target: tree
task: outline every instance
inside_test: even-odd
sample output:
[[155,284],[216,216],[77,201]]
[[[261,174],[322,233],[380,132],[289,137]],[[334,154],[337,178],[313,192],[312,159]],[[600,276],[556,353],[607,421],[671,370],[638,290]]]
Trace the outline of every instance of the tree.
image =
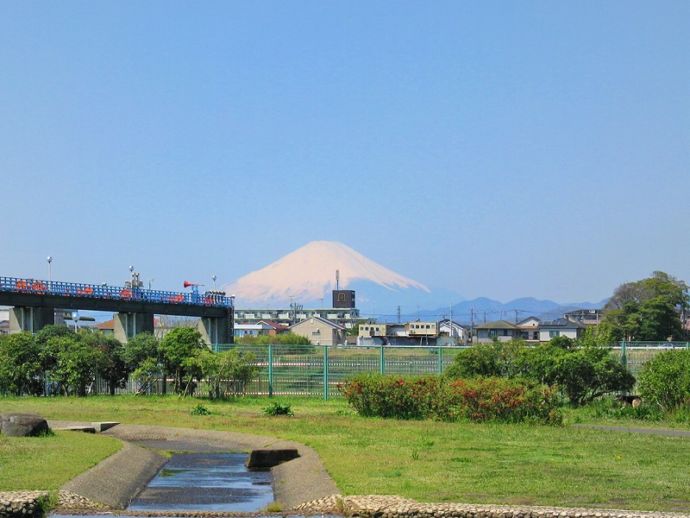
[[186,373],[185,362],[197,352],[206,348],[199,332],[191,328],[175,328],[165,335],[161,341],[159,347],[161,358],[165,367],[166,372],[173,375],[175,380],[175,389],[179,393],[184,390],[183,384]]
[[623,309],[626,303],[633,302],[640,304],[650,299],[657,297],[662,297],[674,306],[678,306],[681,309],[688,309],[689,302],[688,297],[688,286],[685,282],[674,277],[664,272],[658,271],[654,271],[651,277],[637,281],[625,283],[619,286],[607,303],[605,307],[606,310],[617,309]]
[[259,370],[254,364],[254,354],[241,352],[235,349],[227,351],[216,353],[207,350],[199,353],[198,358],[198,363],[201,368],[203,377],[209,385],[209,397],[214,398],[222,398],[230,394],[235,395],[244,393],[247,385],[254,377]]
[[658,341],[669,339],[682,339],[685,335],[681,318],[687,311],[689,306],[688,287],[686,283],[658,270],[649,278],[623,284],[617,288],[605,308],[604,320],[601,325],[616,340]]
[[114,395],[116,388],[123,388],[126,383],[130,370],[125,363],[123,356],[123,347],[121,343],[113,337],[107,336],[100,332],[84,332],[80,335],[85,344],[97,349],[101,352],[100,362],[97,368],[98,375],[106,381],[110,395]]
[[56,336],[49,339],[43,352],[46,357],[50,357],[54,364],[52,370],[47,374],[50,380],[58,383],[63,394],[73,394],[79,396],[85,396],[87,392],[87,386],[94,382],[98,367],[103,364],[103,354],[98,348],[86,343],[80,335],[72,333],[72,335]]
[[34,339],[40,350],[42,366],[45,372],[49,372],[55,368],[57,363],[57,351],[56,346],[61,342],[52,339],[68,337],[75,338],[76,334],[73,330],[65,326],[53,325],[48,325],[43,328],[35,335]]
[[40,395],[43,389],[40,349],[33,336],[28,333],[20,333],[0,337],[0,392],[9,393],[19,396],[25,394]]
[[122,353],[122,357],[127,367],[132,370],[139,368],[144,361],[149,359],[158,360],[159,356],[159,341],[152,333],[140,333],[132,338],[123,346]]

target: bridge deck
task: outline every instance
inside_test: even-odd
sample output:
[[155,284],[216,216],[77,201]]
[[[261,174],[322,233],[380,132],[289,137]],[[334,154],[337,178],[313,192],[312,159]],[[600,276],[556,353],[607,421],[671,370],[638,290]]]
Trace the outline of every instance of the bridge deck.
[[47,307],[66,309],[78,309],[102,311],[149,313],[188,316],[224,317],[233,309],[233,299],[216,293],[185,293],[111,286],[106,285],[75,283],[8,277],[0,277],[0,305],[14,306]]

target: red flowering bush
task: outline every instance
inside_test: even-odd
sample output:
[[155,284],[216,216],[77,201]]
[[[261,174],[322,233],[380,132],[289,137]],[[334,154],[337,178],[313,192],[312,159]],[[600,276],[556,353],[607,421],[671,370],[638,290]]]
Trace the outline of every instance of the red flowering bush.
[[558,408],[559,401],[557,389],[519,379],[493,378],[456,379],[450,383],[450,389],[453,406],[458,412],[459,416],[475,421],[488,421],[493,420],[505,422],[518,422],[531,421],[549,424],[561,424],[562,416]]
[[469,380],[449,380],[438,376],[415,377],[386,376],[375,374],[363,374],[350,379],[339,387],[342,394],[360,415],[404,419],[435,419],[447,421],[466,419],[473,421],[488,421],[517,422],[530,421],[552,424],[559,424],[563,419],[558,409],[557,391],[547,387],[522,380],[498,378],[477,378]]
[[429,417],[433,414],[436,403],[434,395],[444,387],[440,378],[430,376],[426,377],[405,378],[396,376],[386,376],[375,374],[362,374],[351,379],[339,386],[341,393],[360,415],[369,416],[390,417],[404,419],[421,419]]

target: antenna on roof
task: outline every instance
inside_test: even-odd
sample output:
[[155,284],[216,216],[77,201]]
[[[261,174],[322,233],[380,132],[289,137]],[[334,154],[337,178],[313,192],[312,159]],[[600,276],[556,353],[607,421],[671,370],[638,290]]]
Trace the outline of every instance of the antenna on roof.
[[336,271],[336,290],[339,290],[339,278],[340,276],[338,268]]

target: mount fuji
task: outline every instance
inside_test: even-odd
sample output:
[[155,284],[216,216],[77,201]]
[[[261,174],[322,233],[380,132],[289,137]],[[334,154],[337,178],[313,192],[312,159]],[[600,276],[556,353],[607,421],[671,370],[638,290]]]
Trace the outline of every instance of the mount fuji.
[[405,301],[416,301],[416,305],[431,301],[431,290],[422,283],[395,272],[368,258],[343,243],[331,241],[313,241],[261,269],[247,274],[224,288],[226,292],[235,295],[237,307],[271,307],[284,306],[292,301],[308,306],[331,306],[331,290],[335,289],[335,274],[340,271],[340,289],[356,289],[357,307],[391,309]]

